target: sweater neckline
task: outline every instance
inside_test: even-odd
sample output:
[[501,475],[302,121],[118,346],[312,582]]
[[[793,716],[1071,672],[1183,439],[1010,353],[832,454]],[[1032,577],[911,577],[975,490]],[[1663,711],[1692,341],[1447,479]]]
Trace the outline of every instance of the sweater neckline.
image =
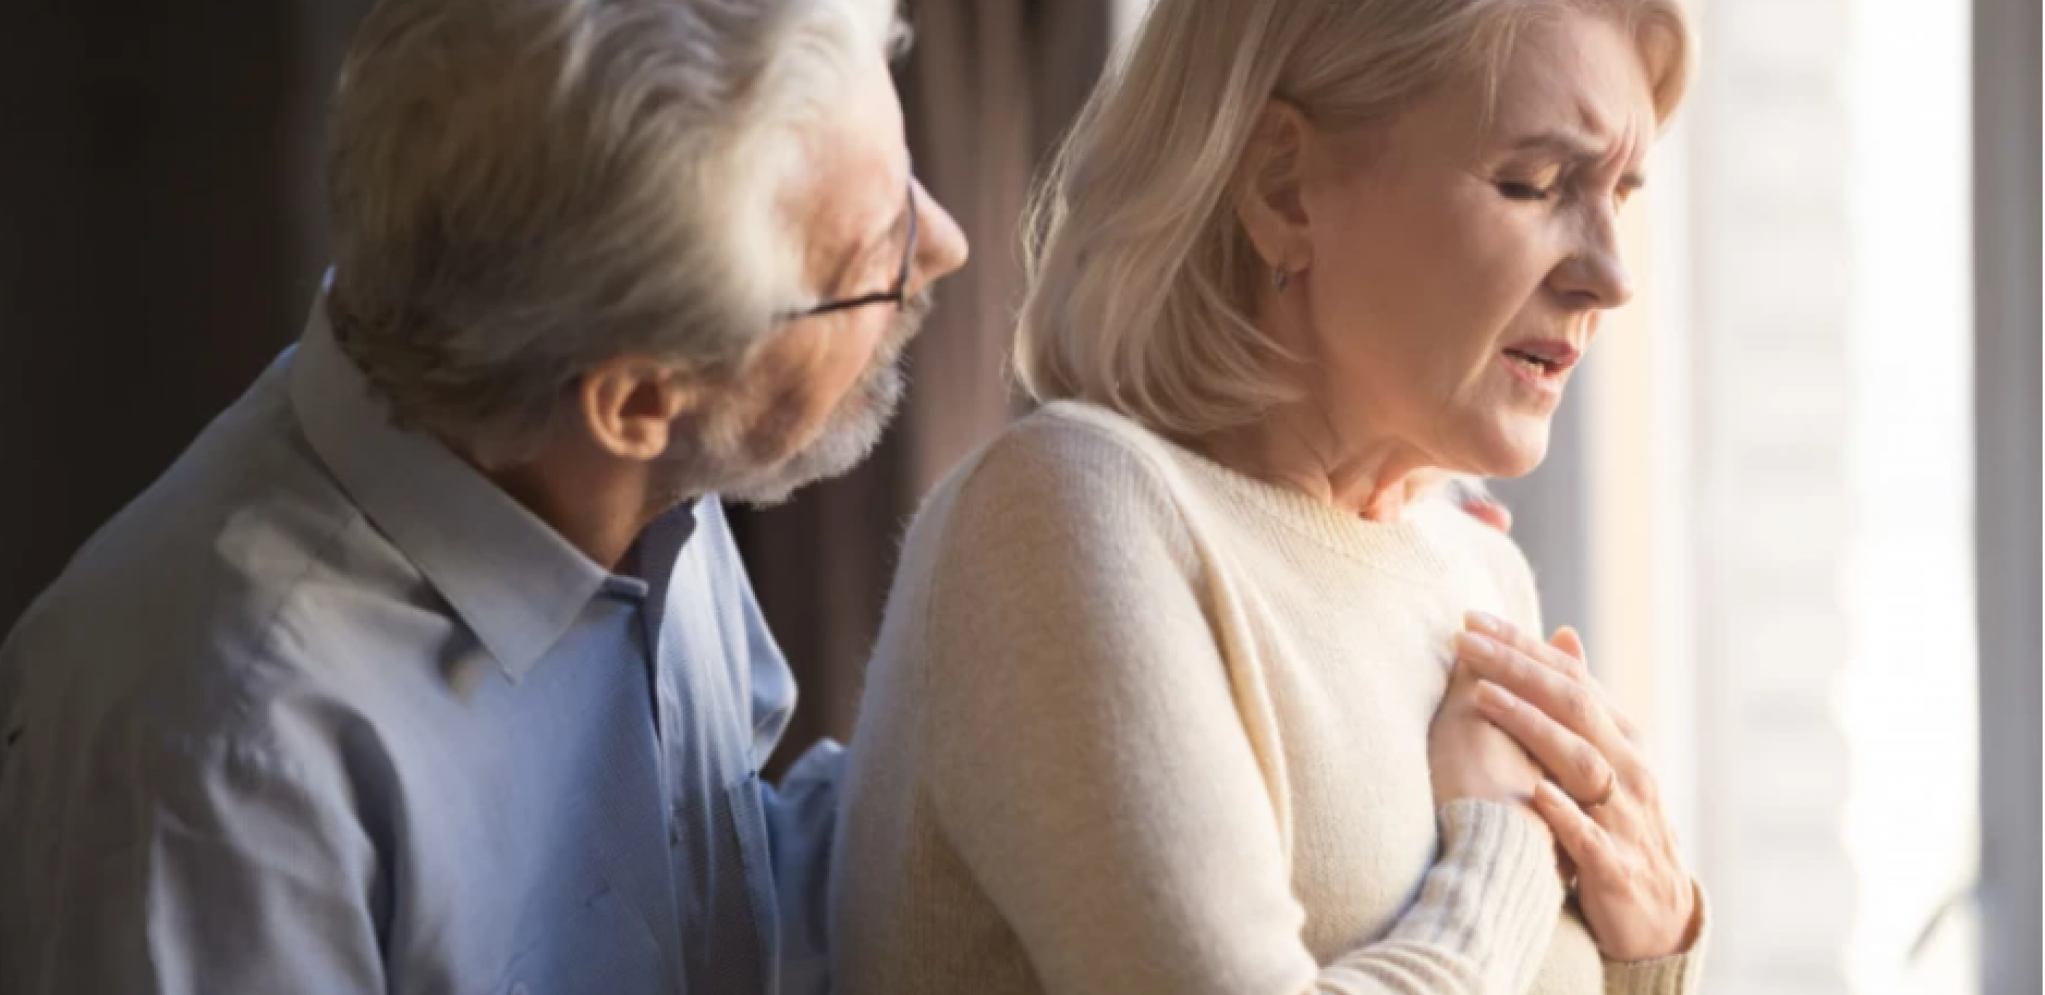
[[1435,580],[1453,568],[1434,521],[1439,501],[1424,499],[1409,504],[1406,515],[1397,523],[1377,522],[1352,514],[1304,492],[1243,473],[1113,411],[1090,404],[1066,401],[1052,405],[1087,421],[1105,422],[1118,431],[1139,433],[1142,438],[1163,449],[1173,462],[1207,485],[1203,489],[1233,511],[1270,520],[1336,554],[1368,566],[1417,580]]

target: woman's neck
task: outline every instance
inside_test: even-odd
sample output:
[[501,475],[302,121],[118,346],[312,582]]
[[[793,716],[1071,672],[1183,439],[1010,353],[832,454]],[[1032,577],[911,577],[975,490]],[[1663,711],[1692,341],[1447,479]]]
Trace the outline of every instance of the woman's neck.
[[1408,505],[1446,474],[1423,465],[1412,448],[1396,440],[1344,438],[1321,411],[1305,406],[1285,406],[1254,422],[1191,440],[1192,447],[1232,470],[1277,485],[1294,489],[1372,522],[1395,523],[1402,519]]

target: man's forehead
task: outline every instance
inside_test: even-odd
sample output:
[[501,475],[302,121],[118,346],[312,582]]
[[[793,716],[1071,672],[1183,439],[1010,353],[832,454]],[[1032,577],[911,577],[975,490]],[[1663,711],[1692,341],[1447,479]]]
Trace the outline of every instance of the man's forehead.
[[901,212],[910,171],[899,106],[883,63],[876,57],[878,88],[870,80],[846,94],[843,113],[833,114],[808,136],[811,169],[794,194],[797,205],[792,213],[801,220],[807,235],[809,273],[821,280],[855,256],[886,240]]

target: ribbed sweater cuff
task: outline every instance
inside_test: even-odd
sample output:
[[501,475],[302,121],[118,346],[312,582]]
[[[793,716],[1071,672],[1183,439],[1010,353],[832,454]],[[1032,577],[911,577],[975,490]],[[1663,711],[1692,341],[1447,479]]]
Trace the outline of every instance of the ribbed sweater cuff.
[[1695,940],[1686,952],[1643,962],[1606,962],[1604,966],[1606,995],[1694,995],[1701,990],[1702,970],[1711,921],[1704,890],[1701,885],[1693,885],[1695,890],[1697,927]]
[[1698,962],[1694,952],[1649,961],[1628,963],[1610,962],[1605,963],[1605,990],[1608,995],[1683,995],[1696,991],[1693,966]]
[[1484,976],[1484,991],[1523,991],[1528,988],[1548,949],[1563,906],[1564,894],[1550,833],[1535,815],[1494,801],[1457,800],[1437,812],[1441,844],[1440,854],[1425,880],[1420,897],[1392,931],[1391,938],[1430,944],[1467,957]]

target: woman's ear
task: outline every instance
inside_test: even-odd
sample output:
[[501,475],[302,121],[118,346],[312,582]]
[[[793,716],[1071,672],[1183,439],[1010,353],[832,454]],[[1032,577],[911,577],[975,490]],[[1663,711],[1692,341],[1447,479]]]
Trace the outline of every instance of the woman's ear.
[[1276,98],[1268,101],[1242,154],[1235,180],[1235,199],[1238,218],[1267,269],[1291,273],[1308,268],[1313,261],[1302,189],[1304,150],[1312,125],[1297,107]]

